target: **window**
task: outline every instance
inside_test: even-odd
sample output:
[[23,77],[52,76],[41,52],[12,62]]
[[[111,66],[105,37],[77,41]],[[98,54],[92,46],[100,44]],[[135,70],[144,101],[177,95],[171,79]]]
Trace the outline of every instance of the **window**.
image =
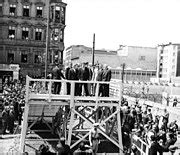
[[162,71],[163,72],[167,72],[167,68],[163,68]]
[[63,30],[60,30],[60,42],[63,42]]
[[14,61],[14,53],[8,53],[8,57],[6,58],[9,60],[7,60],[9,63],[13,63]]
[[14,4],[10,4],[10,7],[9,12],[10,16],[15,16],[16,9],[16,5]]
[[3,15],[3,8],[1,2],[0,5],[0,16]]
[[61,7],[61,20],[62,24],[65,24],[65,8],[63,7]]
[[58,41],[59,39],[59,29],[55,28],[52,32],[51,40]]
[[35,33],[35,40],[41,40],[42,36],[42,29],[36,28]]
[[27,63],[27,54],[23,53],[21,55],[21,62],[23,63]]
[[42,61],[42,57],[40,55],[36,54],[35,53],[34,62],[35,63],[41,63]]
[[11,26],[9,26],[9,34],[8,35],[9,39],[14,39],[15,37],[15,27]]
[[25,17],[29,17],[29,7],[30,6],[26,5],[24,6],[23,7],[23,16]]
[[141,56],[140,55],[139,60],[144,61],[145,61],[145,56]]
[[28,39],[29,32],[29,28],[25,27],[23,27],[22,32],[22,39],[24,40],[28,40],[29,38]]
[[55,8],[55,22],[60,22],[60,8],[61,7],[57,6]]
[[36,15],[39,19],[40,18],[42,17],[42,9],[44,9],[40,6],[37,6],[37,10]]
[[51,6],[50,11],[51,12],[50,17],[53,21],[54,17],[54,6]]

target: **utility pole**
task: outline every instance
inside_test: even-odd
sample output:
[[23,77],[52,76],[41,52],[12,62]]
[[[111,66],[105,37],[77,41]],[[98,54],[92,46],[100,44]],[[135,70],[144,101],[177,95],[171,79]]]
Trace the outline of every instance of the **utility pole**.
[[95,32],[93,35],[93,43],[92,56],[92,66],[94,66],[94,58],[95,46]]
[[121,65],[122,67],[121,77],[122,83],[124,83],[124,73],[125,67],[125,63],[124,63]]
[[51,2],[47,1],[48,2],[47,7],[47,22],[46,37],[46,45],[45,60],[45,80],[47,78],[47,74],[48,64],[48,58],[49,44],[49,23],[50,9],[49,10],[50,6],[49,7],[50,3]]

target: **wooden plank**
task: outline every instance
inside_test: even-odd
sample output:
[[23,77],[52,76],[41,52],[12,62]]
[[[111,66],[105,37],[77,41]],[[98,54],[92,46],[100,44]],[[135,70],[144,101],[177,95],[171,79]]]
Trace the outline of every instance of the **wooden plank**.
[[25,143],[26,134],[28,125],[28,118],[29,106],[28,102],[29,92],[29,79],[27,75],[26,77],[26,92],[25,101],[26,101],[25,103],[25,107],[23,117],[22,129],[21,133],[20,144],[20,148],[19,148],[21,153],[25,152],[24,151]]
[[118,105],[117,109],[119,112],[117,114],[117,119],[118,133],[119,148],[119,153],[123,155],[124,154],[122,150],[123,150],[122,138],[122,134],[121,121],[120,111],[122,96],[122,92],[123,88],[122,90],[123,86],[123,85],[121,81],[120,80],[119,87],[119,91],[120,89],[119,94],[120,92],[119,97],[119,107]]
[[73,83],[75,82],[71,83],[71,96],[70,105],[71,113],[70,122],[68,136],[68,145],[71,146],[72,131],[74,122],[74,110],[75,108],[74,103],[74,99],[75,87],[75,83]]

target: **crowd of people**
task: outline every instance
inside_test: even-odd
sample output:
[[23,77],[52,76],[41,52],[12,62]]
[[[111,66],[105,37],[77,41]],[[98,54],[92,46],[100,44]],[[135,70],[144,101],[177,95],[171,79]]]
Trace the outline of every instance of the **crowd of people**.
[[[126,148],[131,148],[131,136],[135,134],[136,135],[142,139],[149,147],[149,155],[157,155],[157,151],[158,152],[162,155],[164,151],[165,152],[173,151],[177,148],[175,147],[171,147],[176,143],[177,139],[177,135],[178,129],[177,121],[175,119],[173,122],[169,122],[169,114],[166,108],[162,113],[158,107],[155,112],[154,110],[152,115],[152,108],[146,106],[144,107],[141,106],[137,103],[133,105],[129,105],[125,98],[122,102],[121,115],[122,131],[123,138],[123,144],[125,148],[125,150],[129,151],[131,151]],[[133,147],[132,151],[136,154],[137,148]]]
[[11,76],[9,79],[7,77],[5,80],[3,87],[2,100],[3,98],[2,105],[2,130],[3,134],[9,133],[13,134],[14,132],[15,126],[15,122],[17,125],[21,125],[22,116],[23,110],[23,108],[25,104],[25,98],[24,100],[25,92],[25,87],[17,80],[13,80]]

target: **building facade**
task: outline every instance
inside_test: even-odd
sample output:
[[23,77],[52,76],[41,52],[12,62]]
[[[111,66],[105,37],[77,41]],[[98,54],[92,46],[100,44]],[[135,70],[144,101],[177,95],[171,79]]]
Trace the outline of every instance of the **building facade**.
[[[157,60],[157,48],[146,47],[128,46],[120,46],[120,47],[117,51],[101,50],[95,50],[94,59],[95,65],[96,63],[103,64],[107,64],[112,70],[112,77],[117,79],[121,78],[122,68],[122,64],[124,63],[125,64],[124,73],[124,80],[131,81],[150,81],[151,78],[155,78],[156,76]],[[73,64],[79,63],[86,62],[92,63],[92,48],[81,45],[75,45],[68,47],[65,52],[66,58],[65,56],[65,60],[66,64],[71,61]]]
[[[123,75],[123,80],[126,81],[146,82],[150,82],[151,80],[151,78],[156,78],[156,70],[144,70],[128,69],[128,68],[124,70]],[[112,78],[115,79],[122,79],[122,69],[113,69],[115,68],[111,69],[112,71]]]
[[[85,45],[73,45],[69,47],[65,50],[65,60],[66,64],[70,62],[74,64],[78,63],[89,62],[91,65],[92,61],[92,48],[84,46]],[[115,59],[117,56],[117,52],[115,51],[99,50],[95,50],[94,55],[94,63],[97,64],[97,63],[106,64],[110,66],[111,67],[115,67],[118,60],[117,60],[113,62],[108,62],[107,58],[110,58],[110,60]]]
[[117,55],[119,56],[119,60],[121,63],[125,63],[125,68],[136,70],[156,70],[157,68],[157,48],[150,47],[132,46],[120,46],[118,50],[117,51]]
[[[56,59],[62,62],[64,46],[64,38],[65,20],[66,4],[59,0],[0,0],[0,60],[0,64],[4,64],[8,65],[13,64],[19,64],[20,70],[20,75],[25,76],[25,75],[34,76],[44,76],[45,70],[45,62],[47,58],[48,69],[50,69],[51,63],[53,64]],[[46,58],[46,51],[48,56]]]
[[180,78],[180,44],[176,44],[168,43],[170,44],[163,45],[159,45],[158,48],[158,54],[157,59],[158,63],[157,74],[157,78],[161,81],[171,82],[176,81],[176,79]]

